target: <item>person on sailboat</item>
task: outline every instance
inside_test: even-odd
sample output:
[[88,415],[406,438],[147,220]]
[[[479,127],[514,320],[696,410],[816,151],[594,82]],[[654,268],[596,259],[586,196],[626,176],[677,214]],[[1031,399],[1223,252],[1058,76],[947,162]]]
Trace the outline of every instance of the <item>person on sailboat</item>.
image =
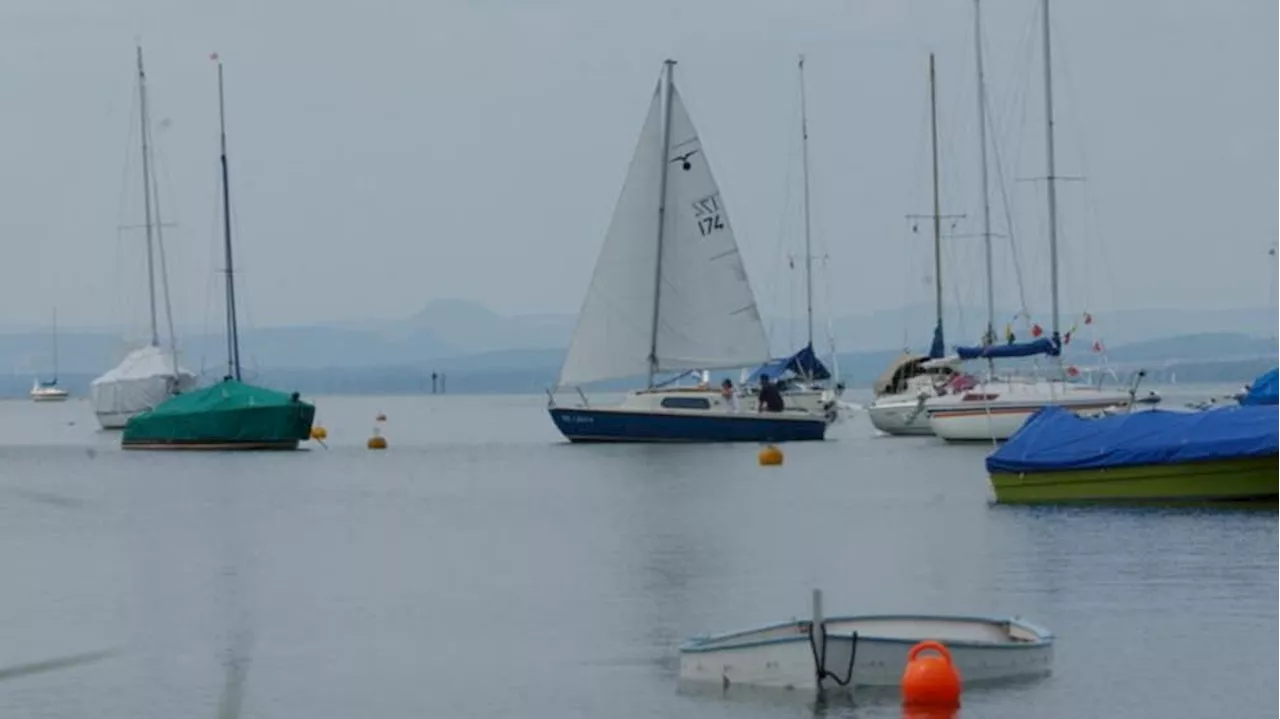
[[778,412],[782,412],[785,407],[784,401],[780,392],[777,386],[770,378],[767,374],[760,374],[760,382],[758,411]]
[[722,399],[731,407],[732,411],[736,412],[739,408],[737,395],[735,388],[731,379],[725,378],[722,382],[720,391]]

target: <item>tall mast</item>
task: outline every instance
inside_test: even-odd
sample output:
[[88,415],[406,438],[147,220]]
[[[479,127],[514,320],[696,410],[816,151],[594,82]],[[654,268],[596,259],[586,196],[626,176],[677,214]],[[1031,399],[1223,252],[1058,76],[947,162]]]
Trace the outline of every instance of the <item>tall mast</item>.
[[145,233],[146,239],[148,285],[149,293],[150,341],[151,346],[159,346],[156,298],[156,289],[154,263],[153,217],[151,203],[152,199],[151,157],[149,142],[150,133],[145,71],[143,61],[143,52],[140,45],[136,48],[140,109],[142,165]]
[[216,54],[212,58],[218,62],[218,84],[222,187],[224,233],[226,289],[226,321],[228,352],[228,377],[239,381],[241,377],[235,298],[229,187],[229,180],[226,133],[225,126],[225,107],[223,83],[223,66]]
[[804,216],[805,277],[806,293],[807,346],[811,348],[813,344],[813,313],[812,256],[811,245],[809,178],[807,116],[806,98],[804,78],[804,58],[802,54],[798,62],[800,79],[801,111],[803,192]]
[[983,235],[985,260],[988,321],[983,341],[984,345],[994,344],[995,340],[994,326],[995,316],[993,256],[991,235],[986,126],[986,105],[980,0],[974,0],[974,29],[977,84],[978,125],[980,158]]
[[940,357],[946,352],[943,337],[942,247],[941,242],[941,218],[939,192],[939,171],[937,123],[935,58],[932,52],[929,57],[929,74],[931,125],[932,163],[933,217],[934,237],[936,326],[930,353],[930,357]]
[[1051,57],[1049,0],[1042,0],[1044,85],[1045,96],[1046,130],[1047,190],[1051,280],[1052,312],[1052,341],[1056,344],[1060,344],[1060,319],[1058,269],[1057,202],[1055,181],[1056,174],[1054,138],[1054,122]]
[[654,377],[658,369],[657,339],[658,335],[665,223],[667,186],[668,182],[670,133],[672,113],[673,83],[673,73],[676,60],[666,59],[664,63],[663,110],[664,114],[661,137],[660,180],[659,185],[657,247],[654,284],[654,300],[651,329],[648,382],[648,386],[651,390],[654,385]]

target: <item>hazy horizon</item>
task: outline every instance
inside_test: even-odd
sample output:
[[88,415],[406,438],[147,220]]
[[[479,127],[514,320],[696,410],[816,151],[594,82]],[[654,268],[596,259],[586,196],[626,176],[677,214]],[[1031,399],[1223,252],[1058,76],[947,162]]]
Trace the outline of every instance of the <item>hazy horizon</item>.
[[[52,306],[64,327],[138,327],[144,319],[141,232],[116,229],[140,221],[134,43],[140,39],[146,54],[164,216],[177,325],[196,328],[221,318],[214,51],[226,62],[231,173],[243,322],[262,327],[409,317],[437,298],[474,301],[503,315],[577,313],[662,59],[679,59],[676,78],[707,148],[764,316],[799,316],[799,279],[786,260],[801,253],[798,54],[806,54],[815,253],[829,257],[815,294],[822,317],[882,312],[930,301],[930,228],[903,217],[930,211],[927,53],[937,53],[943,212],[967,215],[947,230],[947,301],[978,307],[982,302],[971,3],[729,2],[601,5],[580,0],[493,4],[382,2],[364,5],[230,2],[217,5],[108,0],[49,3],[14,0],[0,8],[0,130],[7,141],[0,231],[7,258],[0,266],[0,326],[46,326]],[[1078,2],[1053,4],[1059,174],[1086,180],[1060,184],[1063,306],[1095,311],[1253,309],[1275,306],[1276,260],[1263,261],[1280,232],[1271,200],[1276,194],[1275,3]],[[1044,175],[1038,1],[983,0],[991,137],[1001,159],[991,175],[995,232],[1007,233],[1001,191],[1010,197],[1027,304],[1041,317],[1049,310],[1043,184],[1026,180]],[[1006,237],[997,239],[998,305],[1020,304]]]

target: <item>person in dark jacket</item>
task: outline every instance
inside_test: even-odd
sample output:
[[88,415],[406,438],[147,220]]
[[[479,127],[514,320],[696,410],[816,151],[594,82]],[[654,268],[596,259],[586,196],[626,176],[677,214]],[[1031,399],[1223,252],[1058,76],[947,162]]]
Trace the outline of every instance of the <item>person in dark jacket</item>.
[[776,384],[772,382],[768,375],[760,375],[760,381],[759,400],[758,411],[783,412],[785,405],[780,392]]

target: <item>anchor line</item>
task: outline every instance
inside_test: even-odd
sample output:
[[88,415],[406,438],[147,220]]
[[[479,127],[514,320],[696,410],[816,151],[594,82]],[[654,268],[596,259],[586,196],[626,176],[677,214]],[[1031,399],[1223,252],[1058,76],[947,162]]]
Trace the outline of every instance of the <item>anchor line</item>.
[[826,666],[827,656],[827,640],[828,636],[825,621],[818,627],[822,633],[823,639],[823,646],[820,658],[814,635],[814,629],[813,622],[808,622],[808,633],[809,643],[815,664],[819,691],[823,679],[829,678],[835,681],[839,686],[848,686],[852,679],[858,643],[858,634],[855,630],[851,635],[852,642],[849,661],[843,679],[838,675],[827,670]]

